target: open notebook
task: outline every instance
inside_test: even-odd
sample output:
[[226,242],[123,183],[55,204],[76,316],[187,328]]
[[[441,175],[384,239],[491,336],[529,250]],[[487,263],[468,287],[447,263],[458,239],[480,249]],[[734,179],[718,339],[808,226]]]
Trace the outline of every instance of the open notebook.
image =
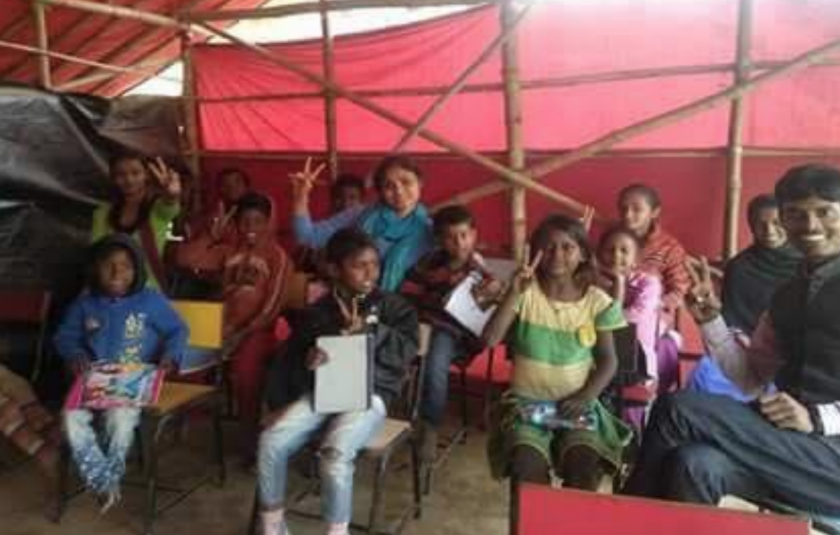
[[317,339],[317,346],[328,355],[328,361],[316,369],[315,376],[314,408],[316,412],[326,414],[367,410],[370,406],[372,391],[372,362],[368,342],[368,335],[363,334],[344,336],[324,336]]

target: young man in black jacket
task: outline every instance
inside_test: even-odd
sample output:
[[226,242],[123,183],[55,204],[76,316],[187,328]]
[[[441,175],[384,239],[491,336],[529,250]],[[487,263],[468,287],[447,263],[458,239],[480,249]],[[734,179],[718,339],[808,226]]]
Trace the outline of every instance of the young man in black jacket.
[[[354,463],[357,452],[378,432],[386,417],[388,405],[396,398],[402,387],[410,361],[418,351],[418,321],[416,311],[399,296],[380,291],[376,286],[379,275],[379,259],[375,243],[362,231],[347,228],[336,233],[327,244],[326,253],[333,284],[331,292],[306,310],[296,322],[284,356],[293,378],[291,387],[301,394],[293,402],[268,415],[261,438],[258,459],[262,533],[266,535],[288,535],[284,514],[284,508],[289,458],[318,433],[322,433],[319,453],[322,488],[322,513],[330,535],[347,535],[351,516]],[[373,348],[373,396],[368,410],[333,414],[318,414],[313,407],[313,371],[330,358],[315,345],[320,336],[350,335],[370,332]]]

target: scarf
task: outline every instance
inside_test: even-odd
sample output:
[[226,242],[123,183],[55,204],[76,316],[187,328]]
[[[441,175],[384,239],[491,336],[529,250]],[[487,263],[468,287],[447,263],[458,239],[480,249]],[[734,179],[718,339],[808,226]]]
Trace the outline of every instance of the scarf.
[[772,297],[777,288],[794,276],[802,261],[802,255],[788,244],[775,249],[770,249],[754,244],[735,257],[726,265],[723,287],[723,314],[729,326],[751,334],[757,325],[759,317],[768,309]]
[[432,242],[431,222],[427,210],[422,204],[418,204],[414,211],[402,219],[393,210],[381,202],[364,211],[361,217],[359,226],[374,239],[382,260],[382,270],[380,278],[380,287],[387,291],[396,291],[410,268],[431,248]]

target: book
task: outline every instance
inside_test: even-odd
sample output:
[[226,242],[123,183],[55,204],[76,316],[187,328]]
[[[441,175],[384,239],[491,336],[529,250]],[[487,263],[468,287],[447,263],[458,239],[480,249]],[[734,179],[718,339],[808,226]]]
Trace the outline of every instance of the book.
[[155,404],[159,399],[165,373],[152,364],[136,362],[126,363],[108,363],[94,363],[89,371],[77,378],[73,385],[65,403],[65,410],[82,409],[101,410],[115,408],[139,408]]
[[373,367],[367,333],[344,336],[322,336],[317,339],[317,347],[327,354],[328,360],[315,370],[314,408],[315,412],[325,414],[348,412],[366,410],[370,407],[373,385]]
[[481,336],[484,327],[491,317],[495,307],[482,308],[473,295],[473,287],[482,281],[481,274],[473,272],[454,288],[445,301],[444,310],[457,322],[476,336]]

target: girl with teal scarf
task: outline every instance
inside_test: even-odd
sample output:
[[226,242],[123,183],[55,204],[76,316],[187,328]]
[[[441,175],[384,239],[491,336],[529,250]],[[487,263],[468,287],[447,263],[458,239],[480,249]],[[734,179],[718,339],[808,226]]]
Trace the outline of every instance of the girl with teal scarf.
[[293,186],[293,230],[299,244],[314,248],[322,248],[326,242],[337,230],[355,225],[369,234],[375,241],[382,259],[381,288],[387,291],[396,291],[410,268],[432,247],[433,241],[431,222],[427,209],[419,202],[422,185],[420,169],[406,156],[391,156],[383,160],[374,172],[374,184],[380,200],[374,205],[349,208],[324,220],[313,222],[309,212],[309,199],[316,180],[324,165],[311,170],[311,159],[307,160],[304,170],[291,175]]

